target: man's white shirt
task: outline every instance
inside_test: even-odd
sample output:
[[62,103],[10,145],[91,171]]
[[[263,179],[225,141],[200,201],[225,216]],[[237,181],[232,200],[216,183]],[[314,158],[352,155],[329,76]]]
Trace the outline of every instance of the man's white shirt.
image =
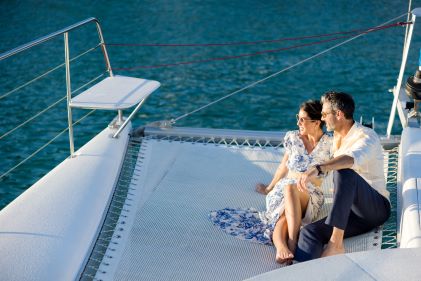
[[388,199],[389,199],[389,193],[386,188],[385,182],[383,152],[379,137],[378,136],[375,131],[356,122],[353,125],[345,137],[341,141],[336,134],[334,134],[333,149],[333,156],[336,157],[342,155],[346,155],[351,157],[354,159],[354,163],[351,168],[356,172],[371,186],[382,195]]

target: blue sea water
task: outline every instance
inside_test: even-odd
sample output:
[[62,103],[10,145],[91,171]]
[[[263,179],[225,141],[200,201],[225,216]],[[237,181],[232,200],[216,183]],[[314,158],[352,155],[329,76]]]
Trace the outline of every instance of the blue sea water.
[[[266,40],[324,34],[373,27],[405,13],[409,7],[407,1],[376,0],[334,1],[253,1],[249,0],[177,1],[160,0],[104,1],[0,1],[0,53],[89,17],[96,17],[101,21],[106,43],[216,43]],[[378,134],[385,134],[392,98],[388,91],[396,82],[401,60],[404,27],[395,27],[366,35],[321,56],[298,66],[243,92],[179,121],[176,126],[264,130],[286,130],[296,128],[295,114],[301,102],[310,98],[317,99],[326,90],[339,90],[351,93],[357,102],[356,119],[362,115],[367,122],[374,115]],[[175,118],[313,55],[345,39],[305,47],[234,59],[150,69],[116,70],[116,74],[159,80],[162,84],[160,90],[152,95],[137,115],[134,125],[139,126],[152,121]],[[313,42],[323,38],[255,45],[194,47],[164,47],[108,46],[112,68],[132,68],[246,54]],[[64,67],[0,100],[0,136],[66,95]],[[0,174],[4,173],[51,139],[67,126],[66,105],[64,101],[33,121],[0,140]],[[59,38],[0,62],[0,96],[60,64],[64,61],[63,38]],[[0,209],[7,204],[68,156],[68,139],[67,132],[30,160],[0,180]],[[102,55],[98,49],[71,63],[72,89],[76,89],[105,70]],[[108,112],[95,112],[75,128],[76,147],[80,147],[107,125],[115,114]],[[98,39],[93,24],[70,33],[70,53],[73,57],[96,45]],[[420,30],[416,28],[406,76],[415,70],[420,46]],[[84,110],[75,110],[75,119],[85,114]],[[396,119],[394,133],[399,134],[401,129]],[[413,1],[413,7],[420,5],[421,1]]]

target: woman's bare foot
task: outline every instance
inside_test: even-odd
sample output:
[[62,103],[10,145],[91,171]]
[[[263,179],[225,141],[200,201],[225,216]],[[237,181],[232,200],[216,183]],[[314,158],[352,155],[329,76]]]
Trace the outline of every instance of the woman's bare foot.
[[345,249],[343,245],[337,245],[333,243],[329,242],[323,252],[321,256],[322,257],[324,257],[336,255],[343,254],[345,253]]
[[267,195],[268,193],[267,189],[267,185],[261,183],[257,183],[259,184],[256,184],[256,190],[259,194],[260,193],[264,195]]
[[289,250],[293,253],[295,253],[296,245],[297,247],[297,242],[296,240],[288,239],[287,245],[288,245]]
[[282,245],[277,248],[276,249],[276,262],[280,263],[281,264],[289,264],[291,263],[294,256],[291,252],[286,245]]

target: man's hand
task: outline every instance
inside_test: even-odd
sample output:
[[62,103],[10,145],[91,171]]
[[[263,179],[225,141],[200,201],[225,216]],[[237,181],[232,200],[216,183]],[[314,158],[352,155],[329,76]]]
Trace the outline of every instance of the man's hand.
[[317,177],[318,173],[318,172],[317,168],[313,166],[314,167],[309,168],[308,170],[301,175],[297,182],[297,189],[301,192],[308,191],[307,184],[312,179]]

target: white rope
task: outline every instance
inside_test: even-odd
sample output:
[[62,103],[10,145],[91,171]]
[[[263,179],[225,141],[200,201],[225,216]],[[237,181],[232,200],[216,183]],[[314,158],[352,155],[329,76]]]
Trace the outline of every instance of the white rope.
[[[6,176],[20,166],[30,159],[46,147],[59,137],[69,129],[67,128],[63,130],[53,138],[38,149],[30,155],[13,167],[4,173],[0,176],[0,180],[4,177]],[[75,125],[76,125],[95,111],[95,109],[89,112],[72,124]]]
[[[47,111],[65,99],[66,99],[66,96],[63,97],[52,104],[43,110],[39,112],[33,116],[17,126],[10,130],[4,134],[0,136],[0,140],[7,136],[15,131],[33,120]],[[75,93],[81,89],[95,81],[101,77],[104,76],[105,72],[100,75],[96,77],[90,81],[80,87],[74,91],[73,90],[72,94]]]
[[[0,100],[21,89],[40,79],[53,72],[61,67],[62,67],[66,64],[64,63],[63,63],[38,76],[35,78],[16,88],[0,96]],[[70,58],[70,62],[71,62],[90,52],[94,50],[99,46],[101,45],[98,45],[82,53],[71,59]]]
[[197,109],[182,115],[176,118],[171,119],[172,124],[176,123],[177,121],[197,112],[206,108],[212,105],[228,98],[234,95],[252,87],[256,86],[256,85],[274,77],[288,70],[293,68],[306,62],[322,55],[326,53],[347,43],[367,34],[373,29],[383,26],[400,18],[408,14],[406,13],[399,16],[381,24],[363,33],[346,40],[331,47],[323,51],[316,54],[296,63],[281,70],[266,77],[262,79],[252,83],[244,87],[229,94],[207,104]]

